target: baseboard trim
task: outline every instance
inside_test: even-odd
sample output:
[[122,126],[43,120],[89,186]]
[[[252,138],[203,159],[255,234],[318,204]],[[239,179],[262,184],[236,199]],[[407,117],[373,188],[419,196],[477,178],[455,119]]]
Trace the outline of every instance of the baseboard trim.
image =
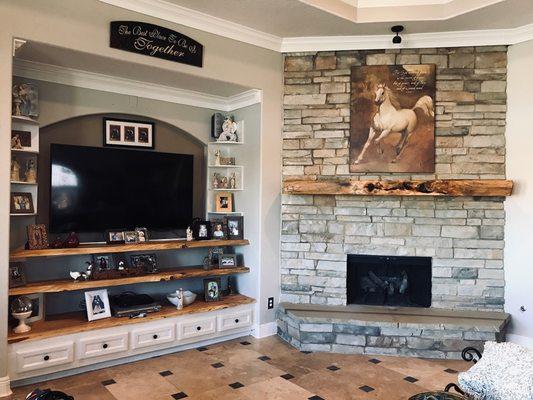
[[275,322],[272,322],[264,324],[259,325],[259,324],[254,327],[252,334],[253,337],[259,339],[275,335],[277,334],[277,323]]
[[12,394],[12,392],[10,386],[10,380],[9,376],[3,376],[5,377],[0,377],[0,397],[6,397]]
[[506,337],[507,341],[510,342],[518,344],[528,348],[533,349],[533,338],[525,336],[513,334],[507,334]]

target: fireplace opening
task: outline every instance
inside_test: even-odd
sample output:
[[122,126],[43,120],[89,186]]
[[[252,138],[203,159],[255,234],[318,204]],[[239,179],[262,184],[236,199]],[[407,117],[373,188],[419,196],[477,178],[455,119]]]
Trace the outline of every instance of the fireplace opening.
[[347,270],[347,304],[355,304],[391,306],[431,307],[432,261],[430,257],[379,256],[361,255],[348,255]]

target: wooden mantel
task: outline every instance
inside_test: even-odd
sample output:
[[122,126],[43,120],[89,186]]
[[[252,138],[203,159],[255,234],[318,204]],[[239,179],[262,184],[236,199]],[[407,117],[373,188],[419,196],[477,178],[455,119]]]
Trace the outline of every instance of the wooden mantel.
[[303,195],[349,195],[372,196],[446,196],[451,197],[470,196],[499,197],[511,195],[513,188],[513,181],[509,180],[367,180],[345,179],[330,179],[326,180],[288,180],[283,182],[283,190],[284,194]]

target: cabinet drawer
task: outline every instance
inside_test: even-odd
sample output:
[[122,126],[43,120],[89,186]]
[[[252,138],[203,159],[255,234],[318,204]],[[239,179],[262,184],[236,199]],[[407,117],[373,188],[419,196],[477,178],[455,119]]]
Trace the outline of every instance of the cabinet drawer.
[[216,331],[216,316],[206,318],[184,321],[178,325],[179,339],[182,340],[198,337],[215,333]]
[[132,343],[131,345],[133,349],[148,347],[152,346],[156,346],[163,343],[173,342],[175,339],[175,329],[174,325],[166,325],[162,326],[150,328],[143,330],[136,330],[132,332]]
[[119,352],[126,352],[128,349],[128,333],[123,333],[121,334],[113,335],[91,339],[81,339],[77,344],[77,357],[80,359],[96,357]]
[[218,331],[225,331],[235,329],[242,327],[249,326],[252,324],[252,310],[244,310],[239,312],[229,313],[218,316]]
[[34,349],[16,350],[17,368],[17,372],[22,373],[33,370],[42,369],[73,362],[73,342],[67,342],[67,343],[45,347],[37,347]]

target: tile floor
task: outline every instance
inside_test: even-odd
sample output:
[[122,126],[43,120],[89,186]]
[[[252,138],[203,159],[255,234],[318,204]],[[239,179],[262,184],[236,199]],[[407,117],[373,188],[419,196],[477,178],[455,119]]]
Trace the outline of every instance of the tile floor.
[[[429,390],[442,389],[448,382],[456,382],[457,371],[467,370],[471,366],[463,361],[415,359],[384,356],[371,356],[300,352],[274,336],[260,340],[249,337],[154,358],[42,383],[35,386],[61,390],[73,396],[77,400],[160,400],[184,399],[197,400],[318,400],[371,399],[394,400],[407,399],[413,394]],[[16,388],[11,400],[22,400],[33,387]]]

